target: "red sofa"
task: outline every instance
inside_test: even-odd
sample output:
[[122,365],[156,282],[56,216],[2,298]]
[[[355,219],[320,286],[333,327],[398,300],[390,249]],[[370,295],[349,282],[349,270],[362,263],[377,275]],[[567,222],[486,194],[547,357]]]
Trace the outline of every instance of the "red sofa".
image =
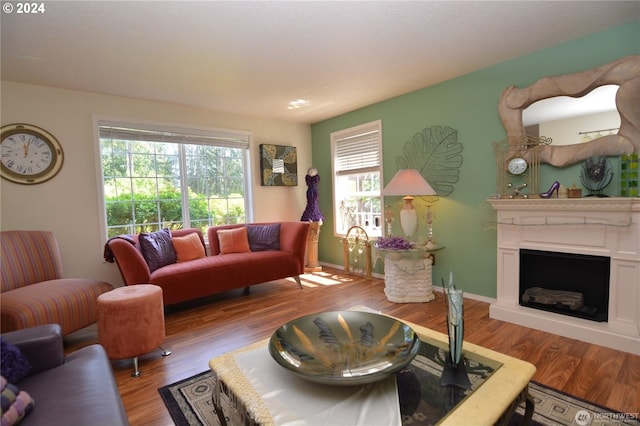
[[[208,255],[202,258],[169,264],[151,271],[140,249],[139,235],[122,236],[108,240],[105,252],[105,258],[115,260],[126,285],[149,283],[160,286],[163,291],[163,301],[166,306],[231,290],[284,278],[293,277],[301,288],[299,276],[304,270],[309,222],[280,222],[279,241],[280,250],[271,250],[221,254],[218,232],[245,226],[274,224],[244,224],[224,225],[212,227],[207,230],[209,246]],[[171,231],[172,237],[181,237],[193,233],[198,234],[201,244],[205,246],[202,232],[197,228]]]

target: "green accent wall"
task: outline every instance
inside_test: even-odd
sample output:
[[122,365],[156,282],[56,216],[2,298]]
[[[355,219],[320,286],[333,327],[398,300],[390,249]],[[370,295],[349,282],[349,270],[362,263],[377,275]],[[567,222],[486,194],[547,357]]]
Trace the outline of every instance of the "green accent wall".
[[[497,105],[502,92],[509,84],[524,87],[545,76],[573,73],[596,67],[628,55],[640,54],[640,20],[539,51],[360,109],[312,125],[312,160],[322,178],[319,185],[320,206],[325,218],[319,241],[319,261],[343,266],[342,242],[333,233],[330,133],[379,119],[382,121],[384,184],[396,173],[395,156],[400,155],[403,143],[426,127],[446,125],[458,130],[458,140],[463,146],[463,163],[460,169],[460,178],[451,196],[440,198],[433,208],[435,214],[434,234],[438,242],[447,248],[436,253],[436,263],[433,268],[433,284],[440,285],[442,279],[448,282],[449,271],[453,272],[456,285],[469,293],[496,298],[496,231],[482,226],[493,212],[485,200],[496,191],[496,168],[491,143],[504,139],[506,135],[498,114]],[[543,164],[541,168],[541,188],[545,188],[555,180],[579,182],[579,165],[560,170]],[[385,197],[385,202],[392,205],[397,213],[400,197]],[[419,234],[424,235],[426,226],[422,217],[419,222]],[[383,274],[382,261],[377,261],[374,272]],[[401,234],[396,213],[395,235]],[[424,207],[418,210],[419,215],[424,216]]]

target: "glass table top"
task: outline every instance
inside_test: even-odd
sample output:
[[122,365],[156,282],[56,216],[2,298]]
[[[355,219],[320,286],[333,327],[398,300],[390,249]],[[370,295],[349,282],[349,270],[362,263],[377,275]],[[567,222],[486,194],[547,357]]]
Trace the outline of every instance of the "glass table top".
[[468,390],[452,386],[442,386],[440,380],[448,354],[444,345],[440,342],[426,338],[422,338],[419,352],[410,365],[395,374],[398,387],[400,407],[403,423],[409,425],[432,425],[441,421],[467,397],[481,386],[502,364],[496,361],[481,357],[477,354],[465,355],[464,363],[472,388]]

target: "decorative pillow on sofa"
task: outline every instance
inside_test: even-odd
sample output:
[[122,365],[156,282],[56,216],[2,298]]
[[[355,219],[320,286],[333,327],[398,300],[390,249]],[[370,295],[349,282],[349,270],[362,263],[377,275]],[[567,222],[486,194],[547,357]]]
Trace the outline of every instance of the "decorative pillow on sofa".
[[1,424],[9,426],[18,424],[25,416],[31,412],[35,404],[33,399],[27,392],[19,390],[19,388],[13,384],[9,383],[5,377],[1,376],[0,378],[1,406],[2,415]]
[[1,376],[5,377],[9,382],[14,383],[18,382],[28,375],[31,370],[32,365],[18,347],[0,338],[0,372]]
[[191,233],[181,237],[173,237],[172,241],[177,257],[177,262],[184,262],[206,257],[206,253],[199,236],[197,233]]
[[262,225],[248,225],[248,238],[251,251],[280,250],[280,224]]
[[171,240],[171,232],[167,229],[162,229],[162,230],[150,233],[141,233],[139,236],[140,249],[149,267],[151,272],[164,266],[175,263],[177,259],[175,250]]
[[251,252],[248,240],[247,227],[243,225],[243,227],[217,231],[221,254]]

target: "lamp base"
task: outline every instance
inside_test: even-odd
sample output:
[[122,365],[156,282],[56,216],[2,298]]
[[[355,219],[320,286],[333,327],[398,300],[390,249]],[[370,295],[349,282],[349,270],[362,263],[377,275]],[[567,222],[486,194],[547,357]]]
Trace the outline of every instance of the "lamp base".
[[400,212],[400,221],[402,229],[406,237],[408,238],[414,234],[416,230],[418,221],[416,209],[414,207],[412,203],[413,197],[408,196],[403,197],[404,203]]

